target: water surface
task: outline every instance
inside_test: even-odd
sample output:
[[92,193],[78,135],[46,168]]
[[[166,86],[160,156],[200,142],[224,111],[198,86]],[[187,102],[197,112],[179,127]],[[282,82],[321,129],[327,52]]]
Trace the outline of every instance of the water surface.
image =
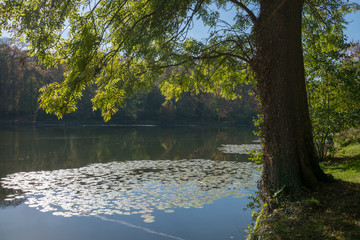
[[253,193],[259,176],[256,165],[248,161],[243,146],[258,149],[250,129],[244,128],[188,127],[169,128],[150,126],[135,127],[123,126],[84,126],[76,127],[0,128],[0,233],[1,239],[243,239],[245,235],[244,230],[250,221],[251,210],[243,210],[249,200],[247,196]]

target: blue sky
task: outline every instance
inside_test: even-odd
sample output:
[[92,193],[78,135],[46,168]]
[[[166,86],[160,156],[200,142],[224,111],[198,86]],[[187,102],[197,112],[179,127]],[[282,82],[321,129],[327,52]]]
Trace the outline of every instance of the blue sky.
[[[348,41],[360,41],[360,11],[356,12],[358,13],[349,14],[346,19],[350,22],[345,32],[348,37]],[[204,28],[204,27],[201,22],[197,21],[194,27],[188,35],[189,36],[198,39],[204,38],[207,34],[207,28]],[[227,17],[226,15],[228,14],[220,13],[222,14],[222,18],[227,20],[231,23],[231,15],[230,13]],[[9,33],[3,33],[2,36],[5,37],[9,37]]]
[[351,22],[350,23],[346,31],[346,35],[348,36],[348,40],[351,41],[360,41],[360,12],[355,13],[357,14],[350,14],[347,16],[347,20]]
[[[349,15],[345,18],[349,23],[345,32],[348,37],[348,41],[360,41],[360,11],[356,12],[358,13],[348,14]],[[197,21],[196,21],[195,25],[191,32],[187,35],[196,39],[200,39],[207,35],[207,28],[204,28],[204,27],[201,22]],[[232,15],[231,11],[229,12],[220,11],[221,17],[223,19],[229,22],[232,22]]]

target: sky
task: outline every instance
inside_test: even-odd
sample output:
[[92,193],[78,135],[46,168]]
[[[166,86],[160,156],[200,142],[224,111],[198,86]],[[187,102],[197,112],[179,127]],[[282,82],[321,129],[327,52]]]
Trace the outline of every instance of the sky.
[[348,40],[351,41],[360,41],[360,12],[358,12],[354,14],[350,14],[347,16],[347,20],[350,22],[345,32],[348,37]]
[[[358,13],[349,14],[346,18],[346,20],[350,22],[349,23],[345,32],[348,37],[348,41],[359,41],[360,43],[360,11],[356,12]],[[188,36],[197,39],[202,39],[206,37],[208,29],[204,27],[200,21],[197,21]],[[220,13],[222,18],[230,22],[231,22],[231,20],[232,14],[226,14],[226,12],[222,12],[224,13]],[[2,37],[10,37],[8,33],[4,32],[3,31]]]
[[[358,13],[348,14],[346,18],[346,19],[349,23],[345,32],[345,33],[348,37],[348,42],[355,41],[359,41],[360,43],[360,11],[356,12]],[[192,30],[188,35],[189,36],[198,39],[204,38],[205,37],[207,33],[207,28],[206,31],[201,22],[197,22]],[[232,16],[231,12],[227,16],[226,12],[220,12],[221,16],[221,18],[226,20],[229,22],[233,21],[231,20]]]

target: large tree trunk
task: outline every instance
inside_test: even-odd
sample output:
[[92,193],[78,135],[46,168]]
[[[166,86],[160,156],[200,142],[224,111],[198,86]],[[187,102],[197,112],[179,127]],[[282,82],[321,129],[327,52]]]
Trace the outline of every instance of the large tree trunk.
[[255,42],[257,53],[252,63],[252,67],[256,75],[258,88],[264,120],[263,132],[264,136],[264,163],[262,179],[262,189],[264,194],[271,194],[282,189],[288,189],[290,194],[300,193],[303,187],[315,187],[319,181],[327,178],[319,166],[315,151],[307,102],[301,36],[301,29],[303,0],[260,0],[261,7],[258,21],[254,28]]

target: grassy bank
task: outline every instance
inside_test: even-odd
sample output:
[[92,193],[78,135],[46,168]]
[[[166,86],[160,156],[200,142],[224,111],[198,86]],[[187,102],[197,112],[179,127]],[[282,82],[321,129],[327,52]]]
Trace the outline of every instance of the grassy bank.
[[355,143],[339,150],[334,157],[321,165],[324,171],[333,175],[336,180],[332,183],[322,184],[317,191],[308,194],[301,200],[294,202],[281,202],[277,208],[263,216],[259,218],[253,239],[327,239],[356,240],[360,239],[360,143]]
[[356,143],[345,147],[337,151],[336,155],[328,161],[323,163],[322,166],[325,172],[333,175],[336,179],[340,179],[346,181],[357,183],[360,183],[360,143]]

